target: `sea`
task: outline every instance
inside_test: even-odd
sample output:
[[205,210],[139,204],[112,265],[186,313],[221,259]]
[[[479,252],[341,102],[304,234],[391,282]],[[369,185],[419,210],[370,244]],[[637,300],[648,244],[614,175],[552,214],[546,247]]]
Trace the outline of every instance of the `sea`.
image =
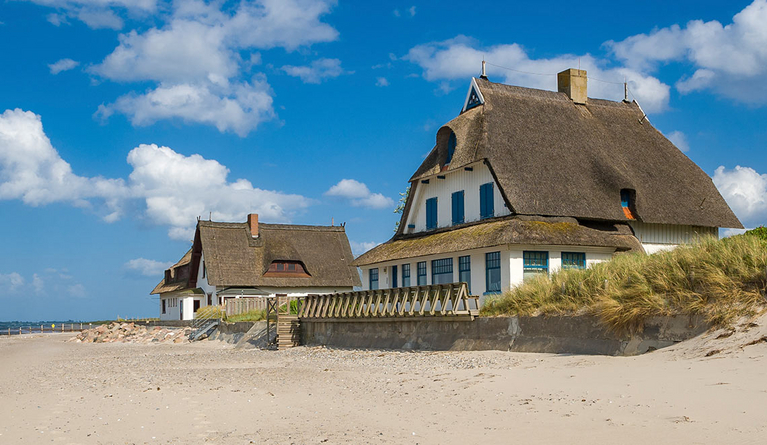
[[[53,328],[57,332],[61,332],[62,324],[65,331],[75,330],[79,330],[81,321],[73,320],[59,321],[47,320],[45,321],[10,321],[4,322],[0,321],[0,335],[8,335],[10,330],[10,335],[26,334],[31,333],[50,332]],[[83,327],[87,327],[88,322],[83,322]]]

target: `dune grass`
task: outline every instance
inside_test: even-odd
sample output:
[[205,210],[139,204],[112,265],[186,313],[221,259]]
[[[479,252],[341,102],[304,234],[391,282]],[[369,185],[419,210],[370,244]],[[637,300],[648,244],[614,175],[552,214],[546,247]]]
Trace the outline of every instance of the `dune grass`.
[[225,309],[221,306],[206,306],[199,309],[196,313],[196,318],[219,318],[227,322],[247,322],[254,321],[252,322],[263,320],[266,318],[266,310],[254,310],[240,314],[229,316],[226,315]]
[[538,315],[589,314],[595,316],[610,329],[617,332],[633,332],[642,329],[645,318],[658,315],[696,314],[702,316],[713,325],[725,325],[742,316],[752,316],[764,310],[767,284],[767,229],[723,239],[705,238],[693,244],[676,248],[672,251],[653,254],[620,254],[611,260],[583,270],[565,270],[533,279],[487,302],[482,309],[482,315]]
[[226,322],[253,322],[267,319],[266,318],[266,310],[253,310],[247,312],[226,317]]

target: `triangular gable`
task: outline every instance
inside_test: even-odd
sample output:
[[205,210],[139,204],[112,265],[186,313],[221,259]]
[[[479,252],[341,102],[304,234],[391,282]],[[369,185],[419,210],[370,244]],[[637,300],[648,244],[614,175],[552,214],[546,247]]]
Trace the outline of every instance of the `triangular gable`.
[[485,104],[484,98],[476,82],[475,78],[472,78],[470,86],[461,113],[466,111],[477,106]]

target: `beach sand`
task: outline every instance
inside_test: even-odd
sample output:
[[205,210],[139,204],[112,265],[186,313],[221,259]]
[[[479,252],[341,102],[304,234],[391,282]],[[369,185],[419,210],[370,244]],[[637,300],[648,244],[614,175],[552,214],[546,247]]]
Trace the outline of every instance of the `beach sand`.
[[214,341],[177,344],[79,344],[66,341],[72,334],[37,335],[0,338],[0,444],[249,444],[380,443],[384,444],[507,443],[542,444],[558,443],[619,444],[758,444],[767,443],[767,319],[761,319],[758,326],[743,325],[733,335],[720,331],[638,357],[585,356],[498,352],[418,352],[339,350],[304,347],[283,351],[234,350],[231,345]]

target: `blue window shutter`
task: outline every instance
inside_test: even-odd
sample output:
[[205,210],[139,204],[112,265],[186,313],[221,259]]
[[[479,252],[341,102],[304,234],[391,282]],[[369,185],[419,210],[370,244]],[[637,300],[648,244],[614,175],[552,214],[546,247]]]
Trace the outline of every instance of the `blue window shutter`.
[[464,191],[460,191],[452,193],[452,225],[460,224],[464,222]]
[[493,183],[488,183],[480,185],[480,215],[481,219],[489,218],[494,216],[494,204],[493,187]]
[[427,230],[431,229],[435,229],[437,226],[437,198],[435,197],[426,200],[426,226]]

